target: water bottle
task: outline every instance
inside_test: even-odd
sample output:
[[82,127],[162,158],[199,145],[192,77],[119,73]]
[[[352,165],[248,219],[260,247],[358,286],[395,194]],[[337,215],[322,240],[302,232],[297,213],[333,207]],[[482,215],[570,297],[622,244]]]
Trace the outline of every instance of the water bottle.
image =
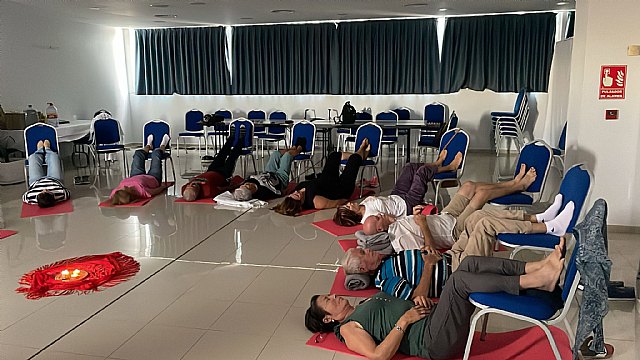
[[46,111],[47,119],[47,123],[57,128],[59,124],[58,119],[58,113],[57,109],[52,102],[49,102]]
[[24,109],[25,117],[25,126],[29,126],[38,122],[38,117],[37,110],[33,108],[33,105],[29,104],[25,110]]

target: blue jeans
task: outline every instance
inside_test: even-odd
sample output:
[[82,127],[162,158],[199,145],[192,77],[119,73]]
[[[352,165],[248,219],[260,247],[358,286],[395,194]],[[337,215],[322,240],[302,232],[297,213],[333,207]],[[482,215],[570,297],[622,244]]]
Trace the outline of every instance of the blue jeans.
[[265,166],[265,172],[269,172],[274,174],[278,179],[283,189],[287,187],[289,182],[289,177],[291,165],[293,158],[293,156],[287,152],[285,154],[281,154],[279,150],[274,150],[270,155],[268,162]]
[[139,149],[134,152],[133,159],[131,166],[130,177],[141,175],[145,174],[153,176],[157,179],[160,184],[162,184],[162,157],[164,153],[160,149],[156,149],[152,151],[151,156],[151,164],[148,173],[145,168],[145,162],[147,158],[147,152],[141,149]]
[[[28,160],[29,166],[29,185],[33,184],[36,181],[46,176],[63,181],[62,176],[60,160],[58,154],[51,150],[44,151],[46,150],[44,148],[40,148],[29,156]],[[47,164],[47,169],[45,173],[44,164]]]

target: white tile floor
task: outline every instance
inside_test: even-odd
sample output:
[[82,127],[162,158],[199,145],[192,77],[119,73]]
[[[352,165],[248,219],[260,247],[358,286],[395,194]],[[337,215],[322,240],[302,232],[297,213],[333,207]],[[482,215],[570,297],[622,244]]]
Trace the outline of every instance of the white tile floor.
[[[328,292],[333,280],[335,265],[342,253],[335,238],[311,226],[310,222],[330,218],[333,211],[324,211],[298,218],[288,218],[265,209],[246,212],[215,209],[209,205],[174,204],[172,196],[160,196],[144,207],[131,209],[98,209],[97,204],[122,177],[117,164],[102,174],[96,186],[71,186],[75,211],[69,214],[29,219],[20,219],[20,197],[25,184],[0,187],[0,197],[7,227],[20,233],[0,241],[0,359],[41,359],[323,359],[350,359],[354,357],[308,347],[303,344],[310,334],[303,326],[303,315],[311,295]],[[141,271],[131,280],[98,293],[28,300],[14,291],[22,274],[42,265],[70,257],[122,250],[141,262]],[[605,325],[606,340],[616,347],[614,359],[637,359],[640,352],[640,315],[634,302],[611,302]],[[640,254],[640,235],[610,233],[610,256],[613,261],[612,278],[635,286]],[[463,178],[490,182],[500,174],[510,174],[514,156],[497,158],[487,153],[471,153]],[[176,159],[176,173],[199,170],[196,151]],[[382,162],[383,192],[390,192],[396,171],[393,161]],[[507,330],[525,325],[494,316],[490,323],[490,330]],[[558,189],[558,173],[551,175],[548,185],[550,192]],[[67,170],[67,185],[77,171]],[[240,233],[240,242],[235,241],[235,233]]]

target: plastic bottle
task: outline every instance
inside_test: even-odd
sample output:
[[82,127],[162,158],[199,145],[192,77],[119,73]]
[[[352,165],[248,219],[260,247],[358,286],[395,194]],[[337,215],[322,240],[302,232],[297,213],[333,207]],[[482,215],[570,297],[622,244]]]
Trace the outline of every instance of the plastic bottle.
[[57,109],[52,102],[49,102],[46,111],[47,119],[47,123],[57,128],[59,124],[58,119],[58,113]]
[[33,108],[33,105],[29,104],[25,110],[24,109],[25,117],[25,126],[29,126],[38,122],[38,117],[37,110]]

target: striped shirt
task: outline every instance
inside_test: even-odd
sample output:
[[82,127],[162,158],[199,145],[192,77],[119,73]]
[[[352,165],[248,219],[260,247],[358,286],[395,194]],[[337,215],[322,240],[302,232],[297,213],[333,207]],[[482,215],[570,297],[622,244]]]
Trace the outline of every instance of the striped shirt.
[[[384,292],[402,299],[406,300],[410,299],[414,289],[418,286],[424,265],[424,261],[420,250],[406,250],[391,256],[383,261],[375,279],[375,286],[379,288]],[[451,263],[446,254],[443,254],[442,259],[434,266],[430,286],[428,290],[428,298],[434,298],[439,297],[446,281],[451,273]]]
[[41,191],[47,190],[53,194],[56,202],[60,202],[69,199],[70,195],[68,190],[64,187],[60,181],[54,178],[48,177],[46,176],[37,180],[31,185],[29,187],[28,191],[24,193],[23,198],[23,202],[29,204],[37,204],[37,196]]

